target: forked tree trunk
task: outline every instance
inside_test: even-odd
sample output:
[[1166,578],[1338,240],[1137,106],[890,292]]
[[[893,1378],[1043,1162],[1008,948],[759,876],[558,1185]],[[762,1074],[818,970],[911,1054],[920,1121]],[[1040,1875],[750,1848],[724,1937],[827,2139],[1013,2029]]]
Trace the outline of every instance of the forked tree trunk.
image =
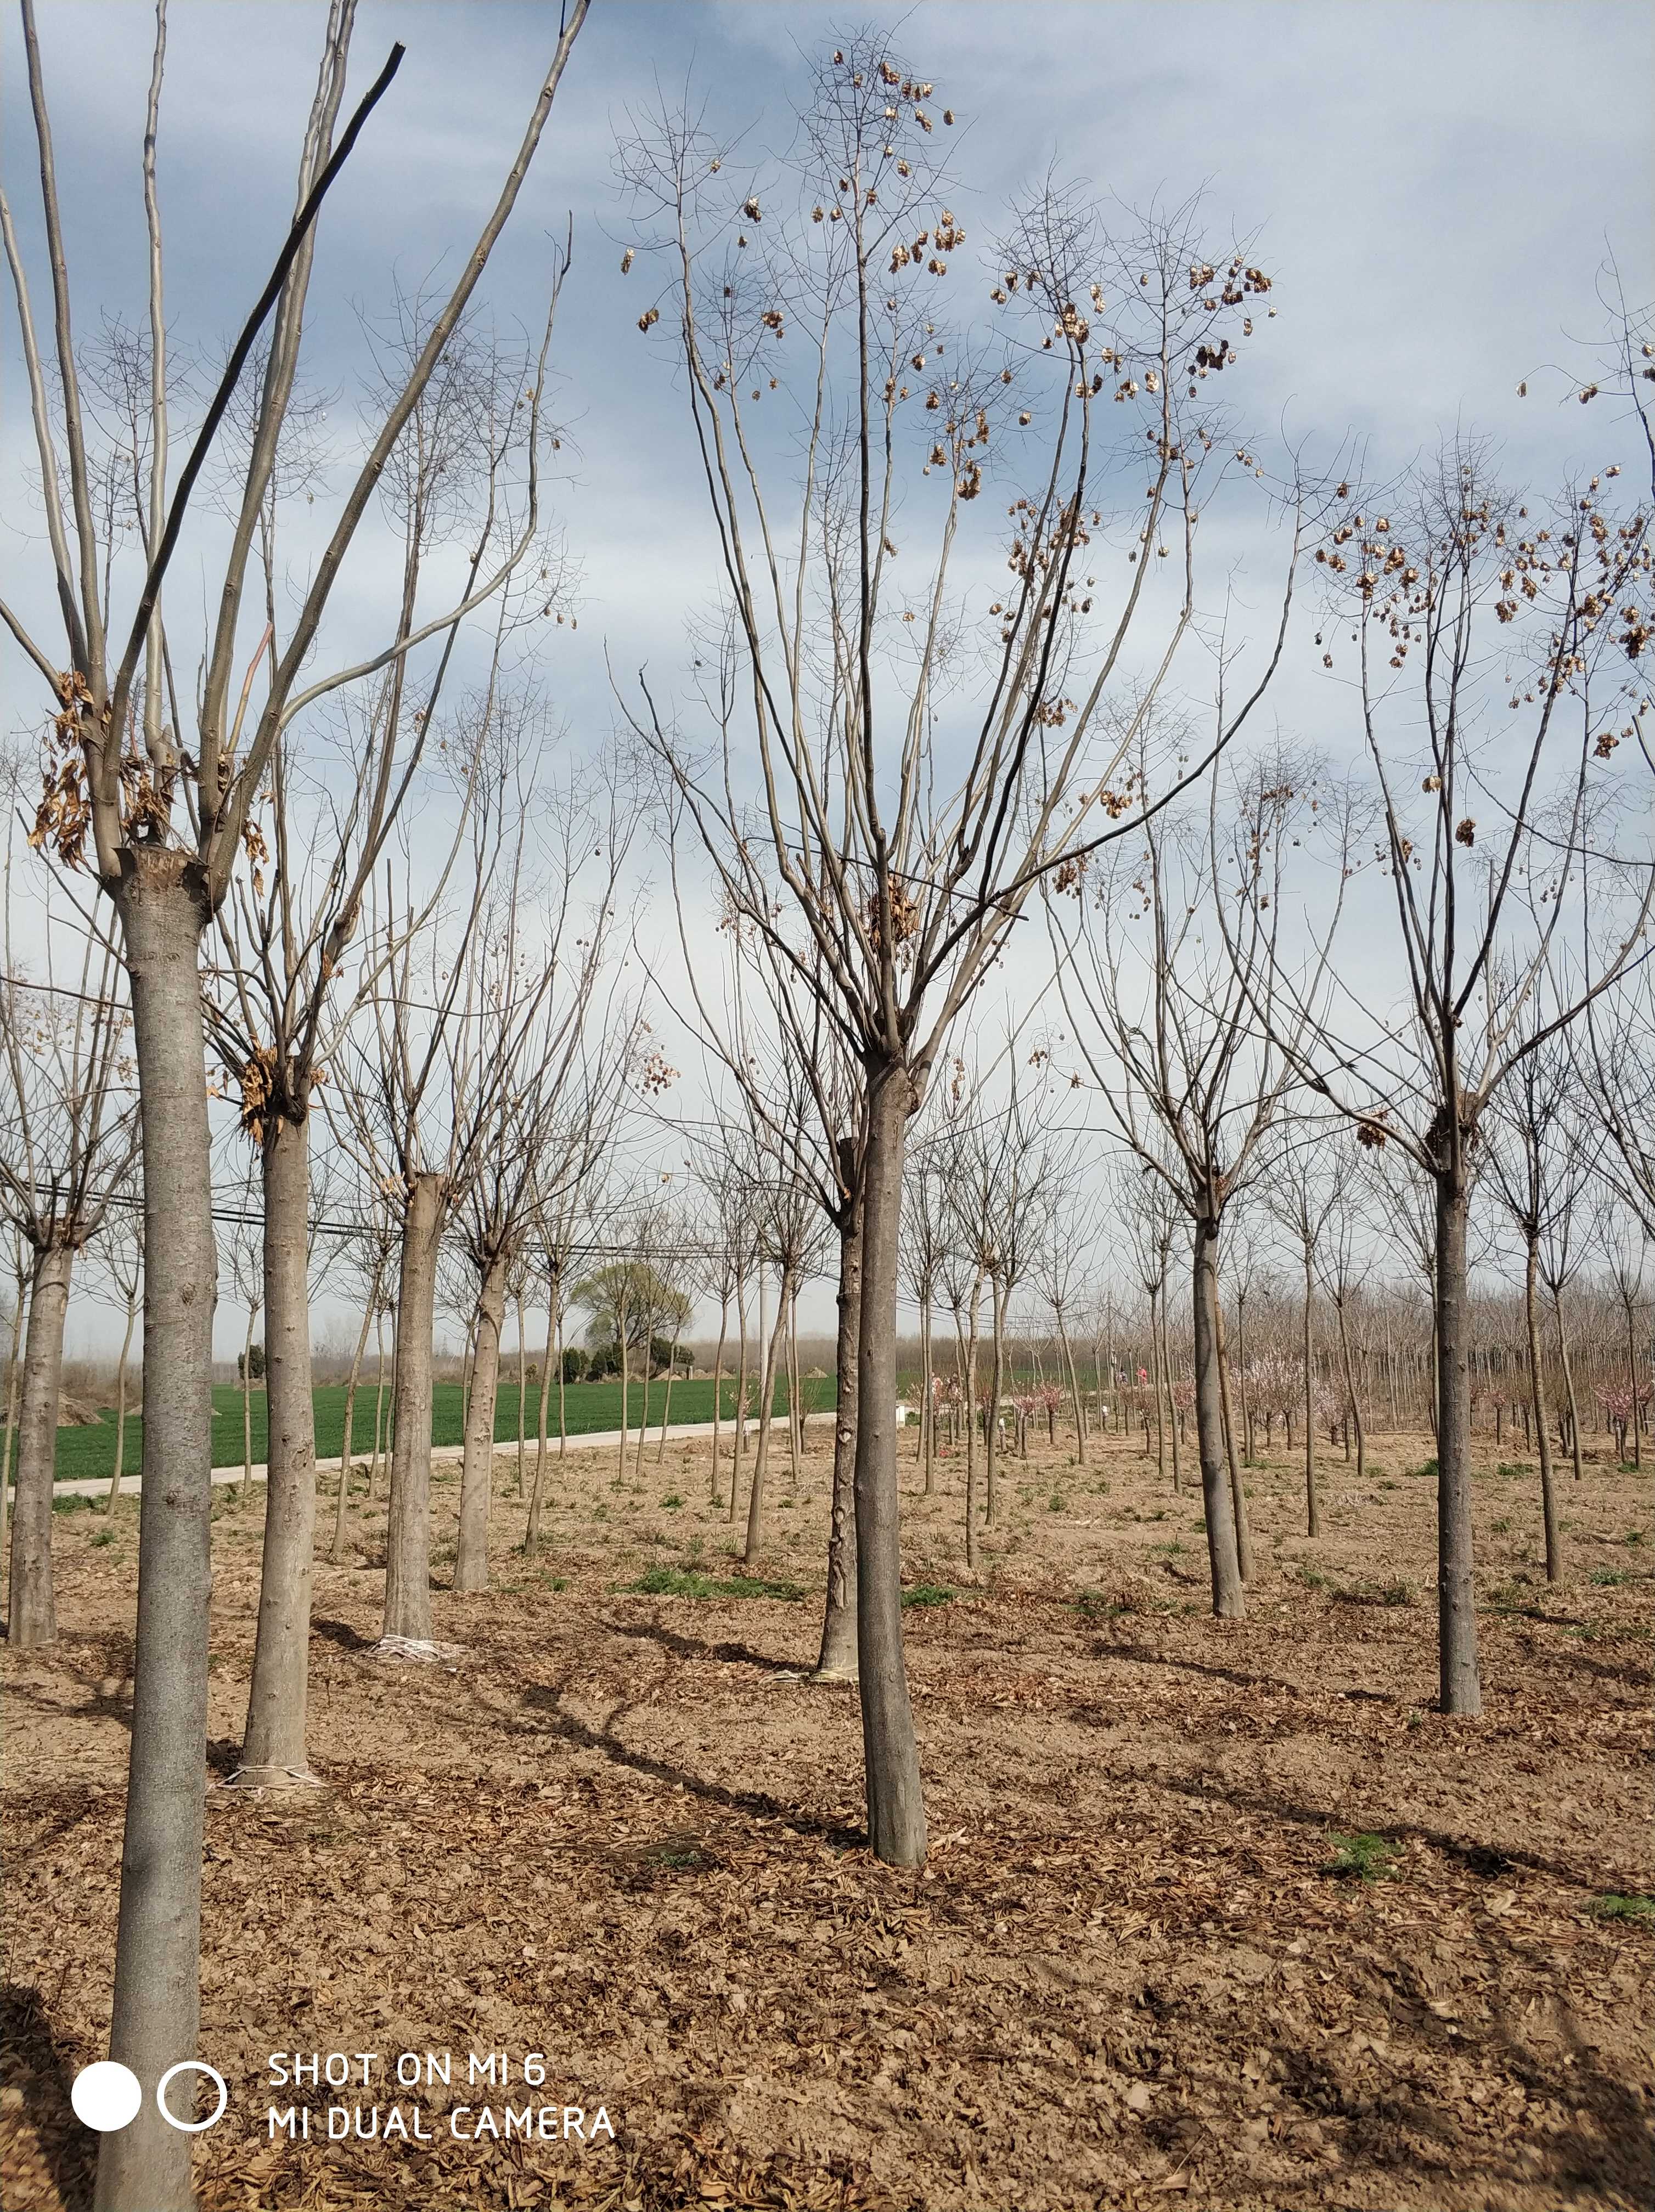
[[[262,1152],[265,1212],[264,1269],[267,1419],[267,1500],[258,1625],[240,1776],[248,1787],[277,1784],[309,1776],[307,1754],[307,1672],[315,1535],[316,1484],[307,1281],[308,1121],[272,1121]],[[340,1468],[341,1495],[349,1476],[349,1436]]]
[[863,1180],[863,1270],[860,1326],[855,1491],[859,1686],[863,1731],[868,1836],[876,1856],[889,1864],[919,1865],[926,1856],[927,1838],[917,1747],[903,1644],[899,1499],[895,1415],[900,1212],[908,1124],[918,1101],[907,1071],[889,1066],[874,1072],[870,1085]]
[[816,1673],[821,1678],[846,1679],[855,1674],[857,1657],[855,1466],[858,1415],[858,1354],[861,1302],[863,1200],[860,1190],[854,1194],[841,1229],[836,1365],[837,1398],[824,1617]]
[[436,1271],[442,1220],[442,1178],[424,1171],[413,1176],[405,1202],[402,1231],[393,1364],[390,1493],[386,1534],[386,1575],[382,1633],[417,1642],[430,1642],[429,1528],[432,1420],[432,1364]]
[[1244,1617],[1244,1604],[1233,1507],[1224,1439],[1218,1331],[1217,1220],[1210,1216],[1197,1216],[1193,1223],[1193,1325],[1196,1429],[1214,1615],[1236,1620]]
[[1317,1497],[1312,1360],[1312,1306],[1313,1285],[1311,1248],[1307,1243],[1305,1249],[1305,1291],[1303,1313],[1302,1350],[1304,1373],[1304,1446],[1307,1536],[1319,1536],[1319,1507]]
[[502,1335],[506,1303],[507,1254],[502,1252],[490,1255],[482,1275],[473,1325],[472,1378],[465,1426],[454,1590],[466,1595],[486,1591],[490,1582],[489,1538]]
[[[787,1319],[790,1284],[784,1271],[778,1293],[776,1322],[767,1340],[761,1385],[759,1426],[749,1493],[744,1564],[750,1569],[758,1563],[762,1551],[764,1492],[771,1430],[777,1368]],[[763,1310],[763,1281],[761,1277],[761,1313]]]
[[1538,1251],[1536,1240],[1530,1236],[1526,1240],[1524,1311],[1529,1354],[1531,1401],[1537,1437],[1547,1581],[1554,1583],[1561,1577],[1561,1559],[1540,1336],[1537,1297]]
[[64,1335],[73,1262],[73,1249],[67,1243],[54,1243],[36,1251],[30,1292],[18,1424],[19,1443],[11,1544],[7,1632],[12,1650],[41,1650],[55,1643],[57,1635],[52,1543],[55,1453],[61,1389]]
[[[329,1558],[335,1563],[341,1561],[344,1555],[344,1533],[352,1459],[355,1406],[366,1345],[378,1299],[378,1284],[365,1308],[347,1382],[334,1529]],[[370,1467],[370,1496],[373,1473]]]
[[1473,1537],[1469,1427],[1469,1382],[1467,1340],[1467,1194],[1462,1173],[1439,1169],[1435,1179],[1436,1242],[1434,1281],[1437,1336],[1439,1710],[1451,1715],[1476,1716],[1482,1710],[1473,1577]]
[[113,1514],[125,1470],[125,1443],[127,1413],[128,1377],[130,1351],[137,1311],[137,1298],[129,1293],[122,1346],[118,1361],[116,1381],[116,1434],[113,1468],[110,1488],[105,1504],[105,1514]]
[[212,1445],[212,1334],[217,1263],[211,1217],[210,1152],[198,948],[208,914],[198,866],[181,852],[127,849],[115,901],[125,938],[139,1077],[144,1220],[143,1435],[134,1686],[109,2057],[137,2074],[143,2094],[135,2119],[100,2139],[94,2203],[98,2212],[189,2212],[192,2138],[161,2118],[155,2095],[163,2072],[198,2055],[200,1917],[208,1692]]

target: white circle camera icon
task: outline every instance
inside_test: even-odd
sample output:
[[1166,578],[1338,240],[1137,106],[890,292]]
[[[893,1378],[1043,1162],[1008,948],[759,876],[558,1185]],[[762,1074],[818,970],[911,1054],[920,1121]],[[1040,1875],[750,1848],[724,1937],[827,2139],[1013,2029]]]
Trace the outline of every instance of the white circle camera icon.
[[[228,2087],[224,2078],[215,2068],[199,2060],[180,2061],[167,2069],[155,2087],[155,2102],[161,2117],[172,2128],[185,2132],[201,2132],[211,2127],[222,2117],[228,2103]],[[176,2118],[167,2106],[166,2094],[168,2087],[178,2075],[192,2072],[204,2075],[217,2085],[218,2097],[214,2109],[206,2118],[197,2121],[186,2121]]]

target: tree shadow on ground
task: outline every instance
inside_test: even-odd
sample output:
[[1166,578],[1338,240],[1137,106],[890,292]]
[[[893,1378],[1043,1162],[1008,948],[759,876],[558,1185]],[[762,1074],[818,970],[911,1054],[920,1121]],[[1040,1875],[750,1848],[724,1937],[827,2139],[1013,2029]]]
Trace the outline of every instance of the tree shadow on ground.
[[0,2067],[9,2087],[21,2093],[24,2108],[62,2202],[71,2208],[91,2204],[95,2161],[95,2139],[75,2117],[69,2095],[76,2069],[71,2055],[57,2038],[39,1990],[9,1980],[0,1985]]

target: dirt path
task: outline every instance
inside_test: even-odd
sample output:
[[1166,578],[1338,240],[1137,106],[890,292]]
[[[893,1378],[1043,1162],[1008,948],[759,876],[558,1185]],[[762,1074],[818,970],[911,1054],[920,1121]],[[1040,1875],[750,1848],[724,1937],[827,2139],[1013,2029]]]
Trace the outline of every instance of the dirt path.
[[[1063,1447],[1013,1465],[978,1583],[960,1570],[960,1468],[907,1511],[910,1646],[934,1849],[923,1875],[884,1870],[860,1846],[860,1729],[853,1692],[790,1680],[814,1657],[828,1461],[818,1435],[797,1489],[776,1479],[765,1577],[803,1598],[630,1593],[651,1568],[727,1580],[729,1523],[706,1504],[707,1446],[648,1447],[641,1490],[584,1452],[555,1498],[544,1563],[521,1560],[522,1505],[502,1496],[490,1596],[434,1596],[435,1634],[465,1650],[450,1668],[376,1659],[383,1508],[353,1510],[354,1565],[318,1566],[311,1750],[327,1793],[246,1802],[218,1783],[235,1760],[256,1599],[259,1499],[218,1510],[202,2051],[228,2078],[230,2112],[198,2148],[203,2207],[759,2205],[960,2208],[1344,2207],[1356,2212],[1534,2212],[1642,2206],[1650,2168],[1651,2068],[1642,2041],[1655,1923],[1603,1916],[1603,1899],[1648,1893],[1649,1528],[1634,1476],[1595,1468],[1564,1497],[1569,1580],[1544,1586],[1533,1476],[1490,1468],[1477,1484],[1488,1714],[1476,1724],[1435,1716],[1428,1443],[1383,1436],[1361,1490],[1339,1460],[1325,1468],[1324,1537],[1303,1539],[1294,1472],[1280,1463],[1250,1476],[1260,1570],[1244,1625],[1209,1618],[1197,1499],[1172,1498],[1130,1444],[1080,1470]],[[106,2034],[129,1710],[134,1515],[124,1507],[110,1535],[91,1513],[60,1519],[60,1647],[6,1666],[7,2057],[1,2197],[9,2212],[84,2205],[89,2164],[64,2086]],[[271,2087],[269,2053],[453,2051],[455,2083],[402,2092]],[[452,2132],[450,2108],[542,2102],[608,2112],[616,2142],[472,2142]],[[329,2102],[388,2106],[420,2101],[429,2144],[322,2141]],[[549,2053],[543,2091],[463,2087],[469,2051]],[[458,1485],[438,1471],[436,1582],[447,1581]],[[1360,1834],[1384,1879],[1337,1878],[1336,1836]],[[310,2103],[313,2140],[270,2142],[265,2113]]]

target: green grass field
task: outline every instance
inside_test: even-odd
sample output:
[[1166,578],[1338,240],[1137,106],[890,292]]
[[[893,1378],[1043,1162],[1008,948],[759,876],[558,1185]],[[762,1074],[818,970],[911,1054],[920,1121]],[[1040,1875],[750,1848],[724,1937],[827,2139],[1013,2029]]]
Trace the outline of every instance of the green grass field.
[[[113,1410],[104,1409],[100,1425],[59,1429],[54,1465],[58,1481],[109,1477],[114,1469],[115,1431]],[[565,1391],[566,1425],[569,1435],[614,1430],[620,1426],[620,1384],[611,1382],[570,1384]],[[214,1390],[214,1464],[220,1467],[240,1465],[243,1456],[242,1395],[238,1386],[216,1386]],[[325,1459],[340,1455],[346,1390],[332,1385],[314,1391],[317,1456]],[[458,1445],[462,1440],[462,1396],[459,1384],[439,1384],[433,1393],[433,1441],[439,1445]],[[672,1385],[671,1422],[711,1422],[713,1383],[678,1379]],[[372,1453],[374,1424],[374,1393],[371,1385],[358,1390],[353,1420],[353,1453]],[[500,1390],[495,1427],[498,1443],[515,1443],[519,1394],[514,1382]],[[266,1401],[262,1386],[252,1394],[252,1462],[261,1465],[266,1450]],[[143,1423],[131,1412],[126,1423],[124,1473],[135,1475],[141,1470]],[[806,1412],[826,1408],[834,1403],[835,1386],[831,1377],[806,1381],[803,1397]],[[525,1425],[532,1447],[538,1416],[538,1389],[532,1383],[526,1393]],[[660,1420],[666,1384],[658,1380],[648,1387],[648,1419]],[[635,1428],[642,1408],[643,1386],[633,1382],[628,1391],[629,1423]],[[727,1380],[721,1392],[724,1417],[734,1414],[735,1385]],[[549,1427],[554,1438],[558,1426],[555,1385],[548,1408]],[[776,1412],[787,1407],[786,1382],[777,1382]],[[384,1401],[389,1413],[389,1376]]]

